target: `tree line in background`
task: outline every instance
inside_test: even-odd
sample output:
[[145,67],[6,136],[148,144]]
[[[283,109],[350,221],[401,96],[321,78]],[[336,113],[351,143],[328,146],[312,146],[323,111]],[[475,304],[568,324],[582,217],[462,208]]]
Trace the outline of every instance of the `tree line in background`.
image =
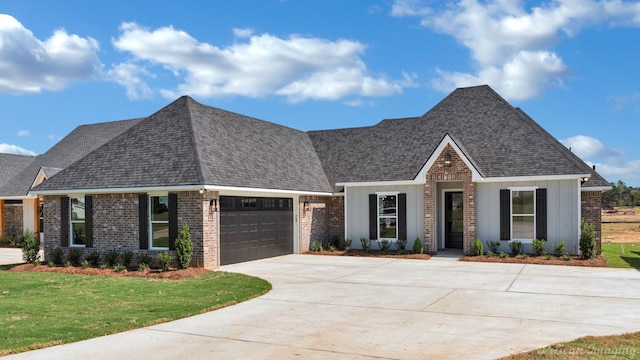
[[602,197],[602,209],[611,209],[614,207],[629,206],[627,207],[640,206],[640,188],[628,186],[622,181],[620,180],[616,183],[611,183],[613,189],[603,192]]

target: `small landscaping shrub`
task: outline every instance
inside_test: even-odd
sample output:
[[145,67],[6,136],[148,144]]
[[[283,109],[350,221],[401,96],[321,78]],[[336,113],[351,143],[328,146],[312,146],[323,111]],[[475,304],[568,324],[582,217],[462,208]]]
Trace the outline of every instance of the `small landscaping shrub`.
[[553,258],[552,255],[546,255],[545,258],[547,260],[551,260]]
[[349,252],[351,247],[352,241],[352,239],[345,239],[344,242],[344,250],[348,252],[348,250]]
[[546,254],[546,241],[543,239],[534,239],[532,243],[532,248],[536,256],[542,256]]
[[139,262],[138,265],[138,270],[140,271],[144,271],[148,269],[149,269],[149,264],[147,263]]
[[492,251],[488,251],[486,254],[487,257],[493,257],[495,255]]
[[158,254],[158,261],[163,272],[169,270],[169,268],[171,261],[171,257],[168,251],[165,251]]
[[100,269],[104,270],[109,268],[109,266],[105,263],[99,265]]
[[379,248],[382,252],[386,252],[390,247],[391,246],[391,242],[389,240],[385,239],[382,239],[377,241]]
[[120,258],[120,253],[116,250],[115,249],[107,252],[105,256],[105,263],[110,267],[118,263],[118,259]]
[[595,226],[583,219],[581,220],[580,229],[581,231],[579,243],[580,251],[583,259],[590,259],[595,258],[596,254],[595,252],[596,248],[595,237]]
[[565,254],[562,258],[566,261],[572,260],[571,259],[572,257],[568,254]]
[[509,243],[513,256],[514,255],[518,255],[522,253],[522,242],[518,240],[514,240]]
[[328,249],[329,247],[329,250],[332,245],[334,247],[334,251],[340,248],[342,248],[341,245],[342,241],[341,237],[337,235],[332,235],[328,242]]
[[370,246],[371,240],[365,237],[361,237],[360,240],[362,248],[362,250],[367,251],[369,250]]
[[313,241],[311,244],[311,251],[315,251],[318,252],[322,251],[323,247],[322,242],[320,241]]
[[62,265],[64,260],[64,251],[63,249],[58,247],[53,249],[50,254],[51,256],[51,261],[56,265]]
[[329,247],[329,251],[331,252],[335,252],[337,249],[335,246],[331,245]]
[[479,256],[483,254],[484,252],[483,245],[479,238],[476,238],[473,245],[473,249],[472,251],[474,256]]
[[502,244],[498,241],[487,241],[487,246],[490,252],[494,253],[495,254],[500,252],[500,244]]
[[33,232],[27,229],[24,233],[24,237],[22,243],[22,250],[23,260],[28,263],[34,263],[39,260],[39,241],[35,237]]
[[525,253],[522,254],[522,259],[528,259],[529,255]]
[[123,253],[123,265],[126,267],[128,267],[131,263],[134,253],[132,251],[128,250]]
[[83,262],[82,260],[81,267],[84,269],[89,268],[91,265],[89,261],[88,260],[84,260]]
[[47,264],[48,267],[55,267],[56,265],[53,261],[49,261]]
[[564,241],[561,241],[553,246],[553,251],[556,256],[560,257],[565,255],[566,253],[566,245]]
[[65,261],[63,264],[64,267],[71,267],[71,265],[72,265],[70,261]]
[[417,254],[423,254],[424,252],[424,248],[422,242],[419,237],[416,237],[413,244],[413,252]]
[[402,254],[405,251],[408,240],[405,238],[399,238],[396,242],[395,244],[396,248],[397,251]]
[[118,264],[113,265],[113,270],[116,272],[120,272],[126,269],[126,266],[118,263]]
[[187,224],[183,224],[180,235],[175,241],[176,257],[177,255],[178,264],[181,269],[187,269],[191,264],[193,250],[193,246],[190,233],[189,228]]
[[97,251],[93,250],[85,259],[90,263],[91,266],[97,266],[100,260],[100,255]]
[[148,254],[144,253],[140,253],[138,256],[138,265],[143,264],[147,265],[147,268],[151,263],[152,259],[151,258]]
[[80,264],[81,252],[79,248],[70,248],[68,254],[68,260],[72,265],[77,266]]
[[502,251],[499,255],[500,258],[504,258],[503,259],[508,257],[509,255],[507,253],[503,252]]

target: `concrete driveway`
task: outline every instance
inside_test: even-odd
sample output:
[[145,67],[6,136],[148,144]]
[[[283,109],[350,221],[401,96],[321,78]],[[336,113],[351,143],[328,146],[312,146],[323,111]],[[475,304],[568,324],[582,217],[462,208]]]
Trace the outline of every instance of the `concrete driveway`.
[[255,275],[270,280],[274,289],[264,296],[230,307],[173,322],[86,341],[10,356],[6,359],[61,359],[80,358],[103,359],[172,359],[179,358],[202,359],[276,359],[377,358],[400,359],[436,358],[494,358],[588,335],[604,335],[640,331],[640,272],[633,270],[509,264],[471,263],[436,257],[428,261],[303,255],[292,255],[227,266],[223,270]]
[[19,248],[0,248],[0,265],[11,264],[23,263],[22,254],[22,250]]

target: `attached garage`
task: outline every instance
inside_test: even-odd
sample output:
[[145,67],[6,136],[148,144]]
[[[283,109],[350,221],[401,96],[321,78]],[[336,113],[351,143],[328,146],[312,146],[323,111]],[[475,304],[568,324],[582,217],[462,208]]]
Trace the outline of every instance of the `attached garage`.
[[250,197],[220,196],[220,264],[224,265],[277,256],[293,253],[293,198],[270,198]]

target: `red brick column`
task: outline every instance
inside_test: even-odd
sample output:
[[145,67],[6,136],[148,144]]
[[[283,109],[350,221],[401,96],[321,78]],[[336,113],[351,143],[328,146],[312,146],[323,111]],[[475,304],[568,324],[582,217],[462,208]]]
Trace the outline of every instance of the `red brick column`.
[[601,201],[602,193],[599,191],[583,191],[581,194],[581,218],[588,222],[593,224],[595,228],[596,246],[597,251],[601,251]]

